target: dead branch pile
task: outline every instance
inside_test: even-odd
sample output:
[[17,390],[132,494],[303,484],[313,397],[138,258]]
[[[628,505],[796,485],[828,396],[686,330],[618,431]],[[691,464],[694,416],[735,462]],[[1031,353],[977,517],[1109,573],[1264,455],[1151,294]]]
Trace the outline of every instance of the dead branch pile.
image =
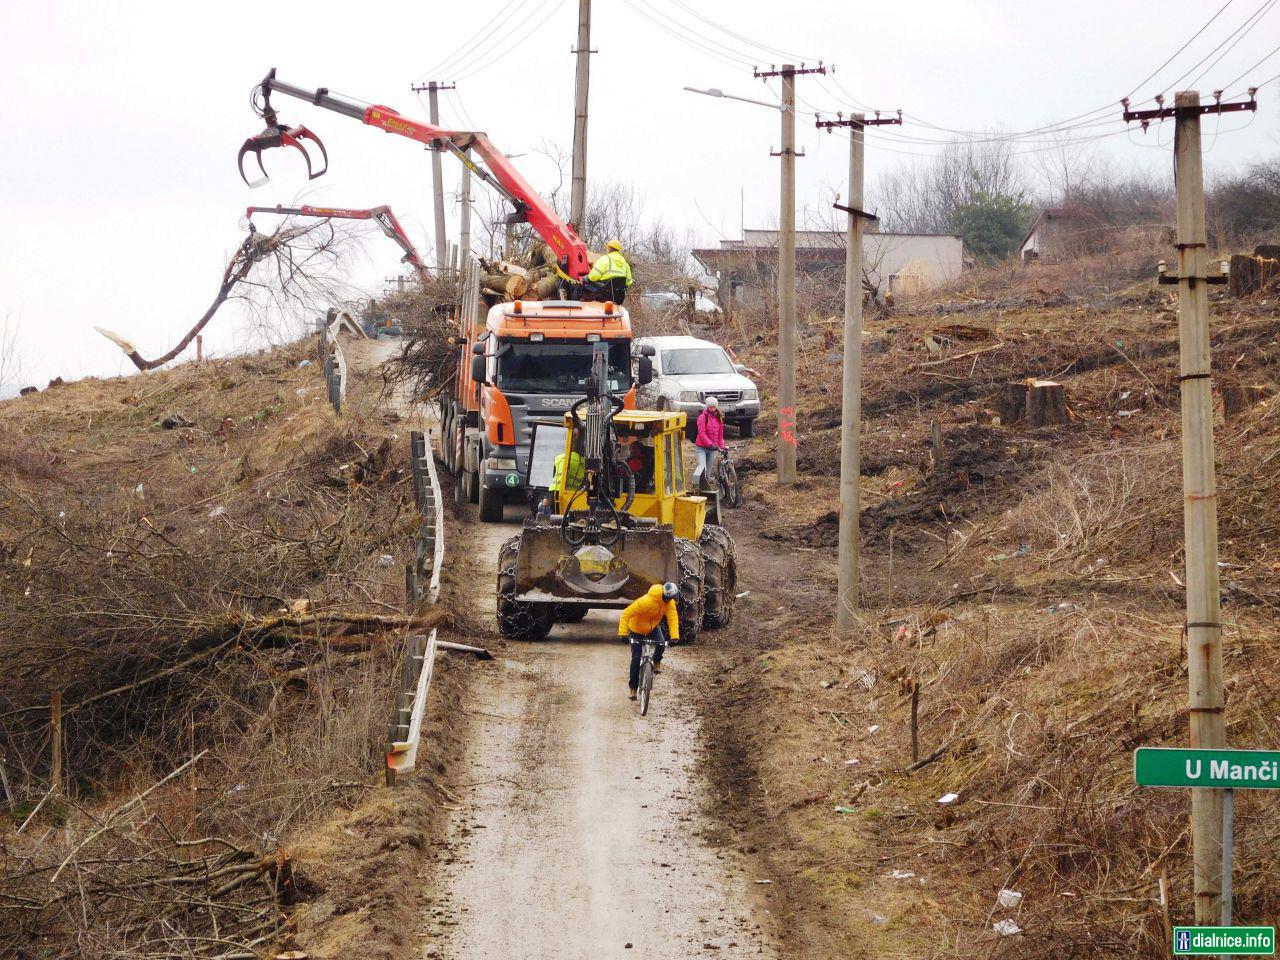
[[[86,381],[0,406],[0,435],[25,438],[16,454],[0,457],[0,749],[12,795],[11,817],[0,830],[0,941],[28,956],[247,956],[279,932],[281,899],[288,882],[286,845],[301,823],[365,784],[377,772],[393,677],[406,627],[430,626],[402,616],[403,570],[417,521],[401,449],[368,432],[358,404],[339,422],[325,402],[308,343],[267,356],[180,367],[145,380]],[[61,694],[61,760],[56,769],[50,703]],[[139,798],[117,811],[119,796]]]

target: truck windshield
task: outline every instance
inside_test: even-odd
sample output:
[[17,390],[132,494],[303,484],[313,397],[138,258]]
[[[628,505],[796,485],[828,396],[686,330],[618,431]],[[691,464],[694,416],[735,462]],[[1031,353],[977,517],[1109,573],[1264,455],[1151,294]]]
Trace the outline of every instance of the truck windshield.
[[[497,386],[504,391],[515,392],[584,394],[591,367],[593,343],[544,342],[534,343],[522,341],[504,341],[498,349]],[[610,386],[615,393],[624,393],[631,387],[630,342],[625,340],[608,341]]]
[[662,351],[661,364],[662,375],[685,375],[734,373],[735,369],[724,351],[717,347],[702,347],[668,350]]

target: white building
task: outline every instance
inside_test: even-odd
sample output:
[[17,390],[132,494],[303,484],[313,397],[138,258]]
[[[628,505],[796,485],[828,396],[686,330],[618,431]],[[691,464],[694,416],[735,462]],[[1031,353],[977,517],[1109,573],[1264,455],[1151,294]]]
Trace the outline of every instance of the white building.
[[[958,277],[964,268],[963,240],[955,235],[865,232],[864,237],[864,276],[880,300],[889,292],[896,297],[925,290]],[[748,230],[740,240],[721,240],[719,248],[695,249],[693,255],[708,273],[716,278],[721,305],[756,302],[774,295],[778,253],[778,230]],[[845,233],[841,231],[796,231],[797,273],[802,282],[842,285],[845,256]]]

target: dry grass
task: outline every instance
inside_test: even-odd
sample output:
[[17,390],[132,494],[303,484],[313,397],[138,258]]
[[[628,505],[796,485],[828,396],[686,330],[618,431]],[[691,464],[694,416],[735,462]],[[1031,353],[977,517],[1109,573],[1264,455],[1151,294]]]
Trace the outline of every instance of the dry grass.
[[[288,908],[297,897],[314,895],[292,846],[334,808],[359,803],[382,769],[381,750],[404,629],[402,573],[417,523],[406,473],[407,434],[393,441],[375,413],[379,382],[355,383],[341,420],[331,412],[307,343],[264,356],[186,366],[144,378],[83,382],[0,404],[0,433],[23,441],[0,465],[0,659],[15,666],[0,679],[0,741],[19,805],[15,818],[0,824],[0,956],[250,956],[289,935]],[[64,794],[47,799],[20,834],[15,831],[50,790],[49,699],[55,689],[64,696]],[[148,789],[144,801],[104,820],[106,812]],[[195,755],[200,759],[171,781],[155,785]],[[170,416],[182,417],[175,429],[160,426]]]
[[[1142,251],[1128,261],[1007,269],[969,278],[965,287],[867,322],[864,409],[864,629],[854,643],[830,635],[838,437],[838,326],[810,319],[801,338],[801,480],[785,492],[760,476],[772,468],[772,443],[761,437],[744,460],[754,468],[746,514],[733,529],[754,557],[758,614],[744,630],[754,643],[712,709],[712,737],[726,740],[716,767],[727,783],[752,785],[741,810],[745,829],[774,866],[795,953],[810,956],[1044,958],[1163,957],[1169,952],[1158,882],[1167,879],[1172,923],[1189,919],[1188,799],[1184,792],[1140,790],[1132,782],[1132,748],[1186,743],[1186,660],[1179,629],[1183,618],[1176,328],[1165,292],[1151,286]],[[1280,642],[1273,605],[1280,509],[1275,468],[1280,449],[1280,405],[1269,400],[1217,428],[1230,743],[1261,747],[1278,741]],[[1225,382],[1277,382],[1275,309],[1220,300],[1214,307],[1214,361]],[[1274,861],[1280,854],[1274,799],[1254,791],[1237,842],[1236,917],[1266,922],[1280,911]],[[996,389],[1027,376],[1054,376],[1066,385],[1073,422],[1039,431],[992,424]],[[956,320],[989,331],[988,338],[926,350],[923,337]],[[909,682],[920,683],[920,757],[939,756],[912,773]],[[948,453],[940,468],[928,462],[929,420],[942,424]],[[1003,887],[1025,895],[1016,910],[996,907]],[[1023,933],[1001,937],[992,924],[1013,919]],[[806,551],[775,559],[780,544]]]

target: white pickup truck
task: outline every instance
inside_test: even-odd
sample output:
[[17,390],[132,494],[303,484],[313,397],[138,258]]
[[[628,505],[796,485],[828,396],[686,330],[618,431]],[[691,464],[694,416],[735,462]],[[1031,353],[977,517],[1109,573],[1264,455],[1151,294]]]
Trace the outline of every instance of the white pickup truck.
[[678,410],[688,413],[691,426],[703,409],[708,396],[715,395],[726,423],[737,428],[741,436],[748,437],[753,434],[755,420],[760,414],[759,394],[755,383],[745,375],[745,367],[734,362],[722,347],[712,342],[688,336],[660,336],[635,339],[632,353],[637,356],[644,347],[653,347],[653,381],[638,390],[637,404],[641,409]]

